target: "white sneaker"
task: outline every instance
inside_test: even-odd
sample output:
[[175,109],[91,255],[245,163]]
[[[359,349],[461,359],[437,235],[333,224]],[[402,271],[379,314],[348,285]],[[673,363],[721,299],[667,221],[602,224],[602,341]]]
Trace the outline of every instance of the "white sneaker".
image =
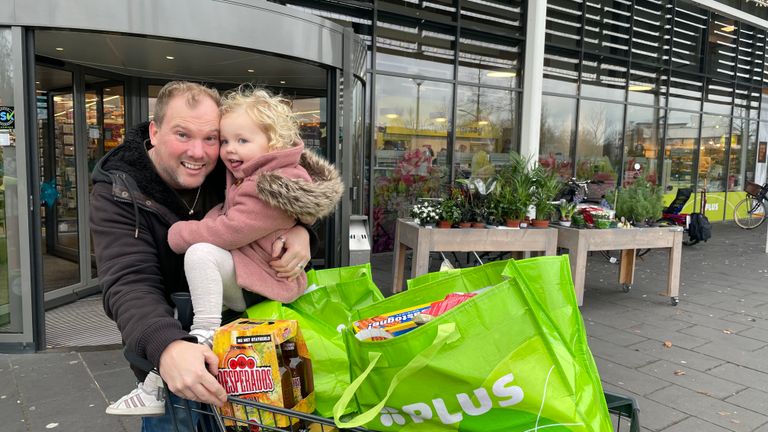
[[197,338],[199,344],[203,344],[209,346],[207,347],[212,348],[213,341],[213,337],[215,332],[215,328],[210,329],[194,329],[190,330],[189,334]]
[[163,389],[163,383],[161,378],[156,372],[150,372],[143,383],[139,383],[137,388],[106,408],[106,414],[115,415],[162,416],[165,412],[165,401]]

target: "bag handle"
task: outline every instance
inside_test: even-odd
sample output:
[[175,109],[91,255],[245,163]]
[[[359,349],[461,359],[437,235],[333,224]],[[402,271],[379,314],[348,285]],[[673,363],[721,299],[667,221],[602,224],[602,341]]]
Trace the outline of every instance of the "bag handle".
[[367,368],[350,385],[344,392],[333,408],[334,420],[338,428],[354,428],[368,423],[375,418],[386,404],[399,383],[407,379],[427,365],[444,346],[458,340],[460,336],[456,327],[455,323],[445,323],[438,326],[436,336],[432,344],[414,357],[411,361],[395,374],[384,397],[378,404],[348,421],[344,422],[340,419],[356,392],[371,372],[381,358],[381,353],[370,353],[370,362]]

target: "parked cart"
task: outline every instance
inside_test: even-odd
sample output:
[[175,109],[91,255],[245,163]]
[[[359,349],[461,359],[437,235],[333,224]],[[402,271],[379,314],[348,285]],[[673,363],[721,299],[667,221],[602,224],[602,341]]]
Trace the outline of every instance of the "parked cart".
[[[333,420],[313,415],[230,396],[228,402],[245,407],[251,413],[257,413],[253,417],[259,420],[247,422],[227,416],[222,416],[218,410],[205,406],[201,409],[192,408],[188,403],[181,405],[174,405],[172,410],[176,432],[196,431],[215,432],[282,432],[287,431],[302,432],[369,431],[363,428],[345,429],[336,428]],[[605,392],[606,401],[616,432],[640,432],[639,410],[636,403],[632,398]],[[271,425],[277,424],[277,416],[283,416],[291,419],[292,426],[280,428]],[[199,425],[196,430],[191,422],[196,420]]]

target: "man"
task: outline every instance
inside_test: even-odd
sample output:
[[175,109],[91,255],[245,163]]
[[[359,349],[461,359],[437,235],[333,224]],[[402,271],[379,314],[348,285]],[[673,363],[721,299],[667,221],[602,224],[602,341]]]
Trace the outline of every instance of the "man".
[[[226,400],[226,393],[215,378],[218,360],[208,346],[197,344],[174,317],[171,293],[189,291],[183,269],[183,256],[175,254],[167,244],[167,230],[176,221],[202,218],[209,209],[223,200],[224,180],[222,168],[216,169],[219,150],[219,96],[216,91],[194,83],[170,82],[158,94],[153,121],[129,131],[123,144],[106,155],[94,169],[90,213],[92,233],[100,281],[103,290],[105,311],[117,324],[126,347],[140,357],[148,359],[157,369],[171,392],[182,398],[221,406]],[[283,255],[271,264],[280,277],[296,278],[309,260],[309,234],[303,226],[296,226],[273,245],[273,256]],[[144,418],[143,431],[164,430],[170,420],[165,418]],[[146,372],[136,371],[137,378],[143,380]]]

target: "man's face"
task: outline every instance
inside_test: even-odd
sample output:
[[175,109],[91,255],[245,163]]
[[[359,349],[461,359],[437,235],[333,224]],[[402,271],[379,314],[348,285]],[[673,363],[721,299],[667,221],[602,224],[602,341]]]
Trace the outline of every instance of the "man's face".
[[191,108],[186,104],[186,95],[178,95],[170,99],[162,125],[157,125],[154,121],[150,123],[150,136],[153,147],[150,151],[150,156],[161,178],[173,189],[193,189],[199,187],[207,176],[214,168],[218,158],[219,148],[219,111],[215,102],[206,97],[199,98],[195,107]]

